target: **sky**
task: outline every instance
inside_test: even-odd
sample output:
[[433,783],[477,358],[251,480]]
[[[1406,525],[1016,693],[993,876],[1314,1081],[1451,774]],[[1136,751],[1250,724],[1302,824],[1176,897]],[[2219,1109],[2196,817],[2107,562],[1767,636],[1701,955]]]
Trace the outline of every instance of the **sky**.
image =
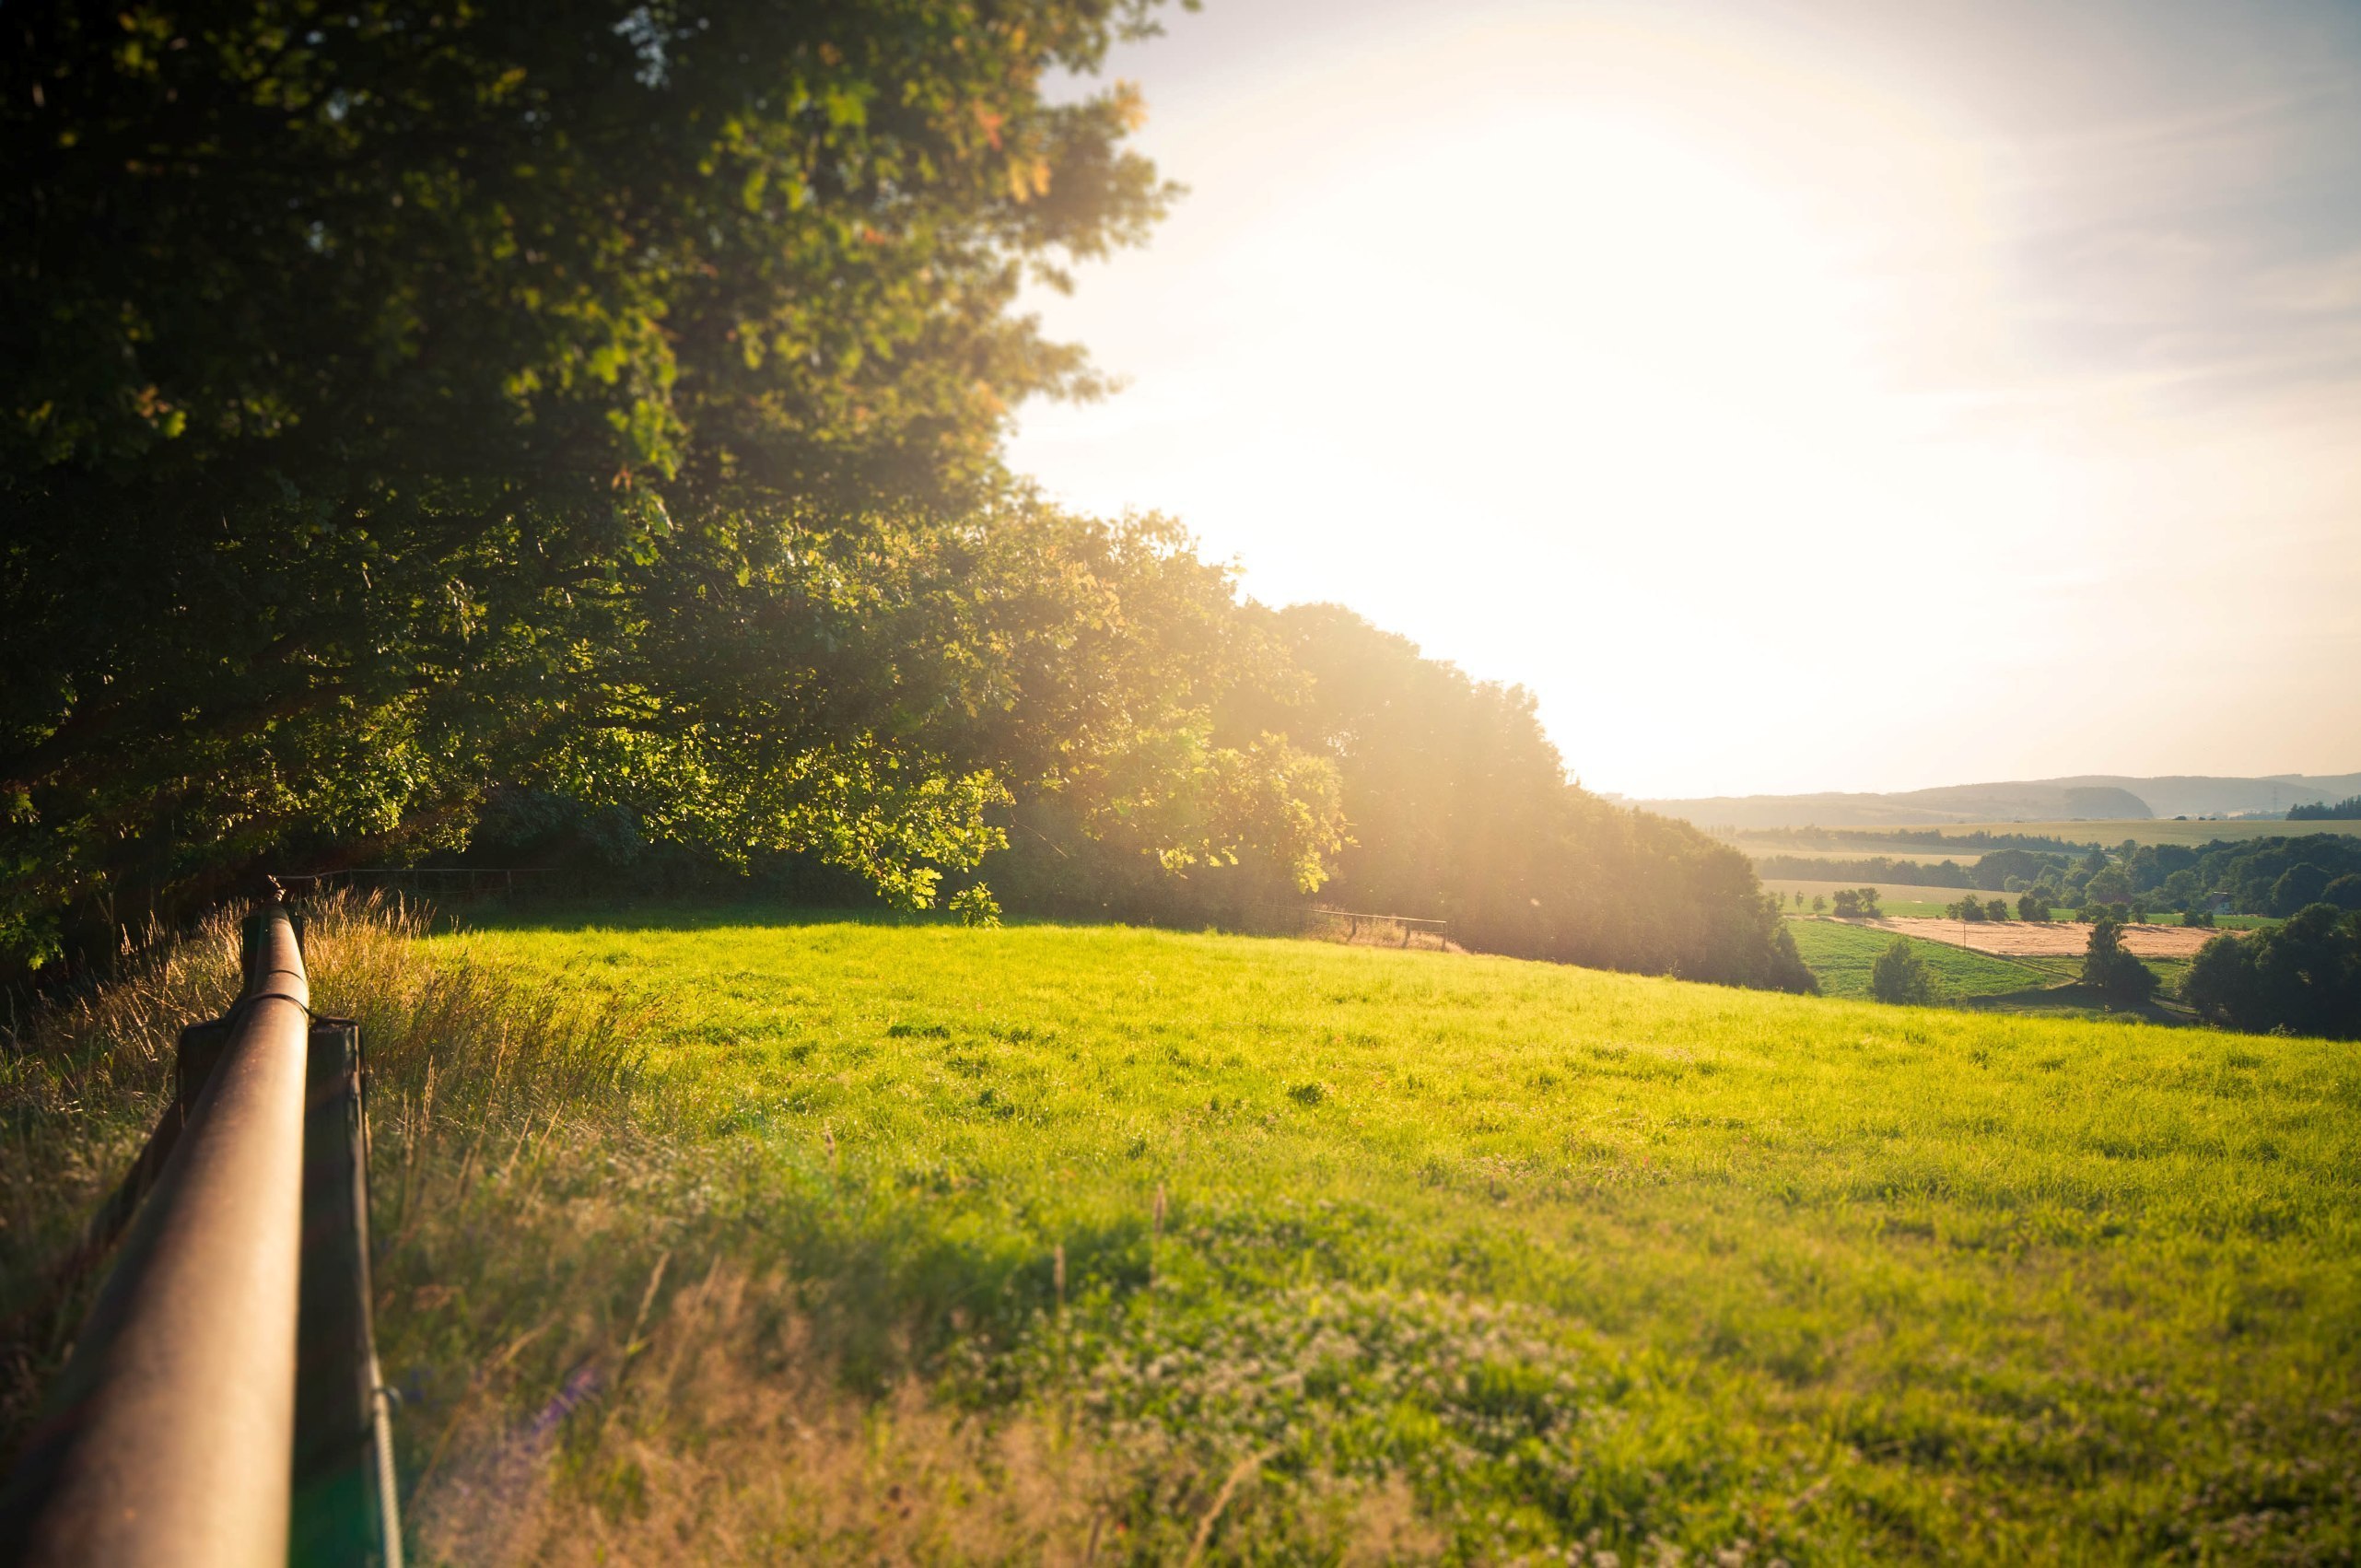
[[2345,772],[2361,768],[2361,0],[1654,0],[1644,5],[1452,0],[1212,0],[1108,63],[1150,105],[1138,146],[1189,191],[1146,246],[1084,267],[1070,297],[1039,291],[1027,306],[1126,385],[1107,401],[1023,409],[1011,459],[1052,496],[1085,510],[1175,515],[1264,603],[1340,602],[1480,678],[1526,685],[1571,770],[1594,789],[1642,797],[1894,788],[2072,774]]

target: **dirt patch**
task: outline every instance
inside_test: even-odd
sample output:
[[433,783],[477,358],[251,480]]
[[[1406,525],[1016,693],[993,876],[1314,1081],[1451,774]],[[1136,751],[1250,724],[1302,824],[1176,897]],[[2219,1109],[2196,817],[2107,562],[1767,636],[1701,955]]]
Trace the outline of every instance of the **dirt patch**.
[[[2079,956],[2088,949],[2089,927],[2081,924],[2014,921],[1965,922],[1935,918],[1890,917],[1872,920],[1844,922],[1890,930],[1906,936],[1946,943],[1997,956]],[[2142,958],[2191,958],[2220,930],[2175,926],[2127,925],[2121,929],[2124,949]]]

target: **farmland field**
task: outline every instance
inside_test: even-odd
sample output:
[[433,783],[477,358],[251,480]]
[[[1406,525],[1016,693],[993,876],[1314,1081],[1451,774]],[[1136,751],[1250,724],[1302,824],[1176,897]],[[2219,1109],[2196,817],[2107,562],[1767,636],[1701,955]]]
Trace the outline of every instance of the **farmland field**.
[[[1881,909],[1890,914],[1917,917],[1938,917],[1944,908],[1971,891],[1981,901],[2005,895],[1996,893],[1939,886],[1899,884],[1877,882]],[[1864,885],[1858,882],[1764,879],[1762,886],[1781,898],[1784,912],[1791,914],[1806,912],[1811,897],[1832,898],[1837,891]],[[1804,894],[1806,909],[1800,911],[1794,902],[1795,893]],[[2006,895],[2013,907],[2015,895]]]
[[[2005,957],[2043,959],[2079,958],[2088,948],[2090,927],[2069,922],[1967,922],[1903,917],[1872,922],[1876,927],[1909,936]],[[2225,933],[2218,930],[2175,925],[2133,924],[2121,927],[2121,941],[2125,950],[2141,958],[2191,959],[2207,942]]]
[[[1804,960],[1830,997],[1867,998],[1871,972],[1876,958],[1889,947],[1897,933],[1892,929],[1861,922],[1798,919],[1787,924]],[[2062,977],[2053,968],[2018,963],[1941,942],[1913,938],[1911,943],[1934,974],[1939,1000],[2000,995],[2058,983]]]
[[[2361,1529],[2361,1063],[2348,1045],[1786,997],[1484,957],[1099,927],[964,928],[660,909],[531,923],[383,950],[318,928],[320,1004],[401,1006],[374,1016],[381,1351],[405,1398],[399,1433],[418,1561],[1392,1561],[1790,1562],[2346,1560]],[[12,1258],[60,1182],[59,1118],[99,1116],[107,1081],[31,1099],[15,1064],[19,1102],[58,1106],[0,1151]],[[587,1069],[519,1066],[542,1018],[590,1009],[532,1059],[563,1067],[624,1038],[647,1057],[620,1091]],[[107,1162],[76,1161],[71,1191],[95,1195]]]

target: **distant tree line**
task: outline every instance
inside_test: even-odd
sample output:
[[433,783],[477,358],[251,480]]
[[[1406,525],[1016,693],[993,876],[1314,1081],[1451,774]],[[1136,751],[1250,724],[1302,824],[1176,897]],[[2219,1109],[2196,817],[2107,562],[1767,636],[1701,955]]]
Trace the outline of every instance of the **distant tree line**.
[[1789,828],[1747,829],[1725,828],[1717,831],[1756,841],[1782,838],[1803,847],[1875,848],[1881,846],[1952,849],[1981,854],[1996,848],[2018,848],[2075,856],[2089,848],[2089,842],[2076,842],[2050,836],[1993,831],[1981,828],[1957,832],[1935,829],[1902,829],[1829,828],[1808,826]]
[[2227,912],[2285,918],[2317,901],[2347,909],[2361,908],[2361,837],[2319,834],[2189,846],[2126,841],[2111,849],[2093,844],[2075,857],[2011,848],[1988,852],[1970,867],[1947,860],[1930,865],[1885,858],[1838,860],[1776,855],[1757,858],[1757,869],[1765,878],[1787,880],[1861,880],[2032,895],[2046,908],[2122,911],[2125,919],[2157,911],[2178,911],[2203,918],[2218,904]]
[[1947,860],[1931,864],[1880,856],[1841,860],[1774,854],[1756,857],[1757,872],[1767,880],[1855,881],[2001,892],[2027,886],[2044,873],[2058,872],[2073,864],[2069,857],[2015,848],[1990,851],[1967,867]]
[[2361,820],[2361,794],[2333,802],[2306,803],[2292,806],[2286,813],[2287,821]]

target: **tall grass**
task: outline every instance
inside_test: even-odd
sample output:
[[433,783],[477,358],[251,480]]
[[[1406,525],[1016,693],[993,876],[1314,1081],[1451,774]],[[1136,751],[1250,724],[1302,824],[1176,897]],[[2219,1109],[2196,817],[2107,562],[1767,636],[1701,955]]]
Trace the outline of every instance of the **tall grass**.
[[[496,1168],[514,1180],[527,1150],[590,1147],[623,1128],[638,1060],[625,1011],[475,960],[462,945],[427,946],[428,914],[401,902],[336,894],[304,908],[304,946],[315,1013],[359,1020],[368,1068],[375,1221],[385,1278],[399,1282],[421,1247],[462,1216],[470,1189]],[[185,934],[156,932],[126,947],[113,977],[31,1016],[0,1054],[0,1433],[11,1446],[70,1344],[71,1333],[104,1270],[63,1275],[88,1219],[127,1169],[169,1101],[180,1028],[223,1012],[240,993],[240,920],[225,909]]]

